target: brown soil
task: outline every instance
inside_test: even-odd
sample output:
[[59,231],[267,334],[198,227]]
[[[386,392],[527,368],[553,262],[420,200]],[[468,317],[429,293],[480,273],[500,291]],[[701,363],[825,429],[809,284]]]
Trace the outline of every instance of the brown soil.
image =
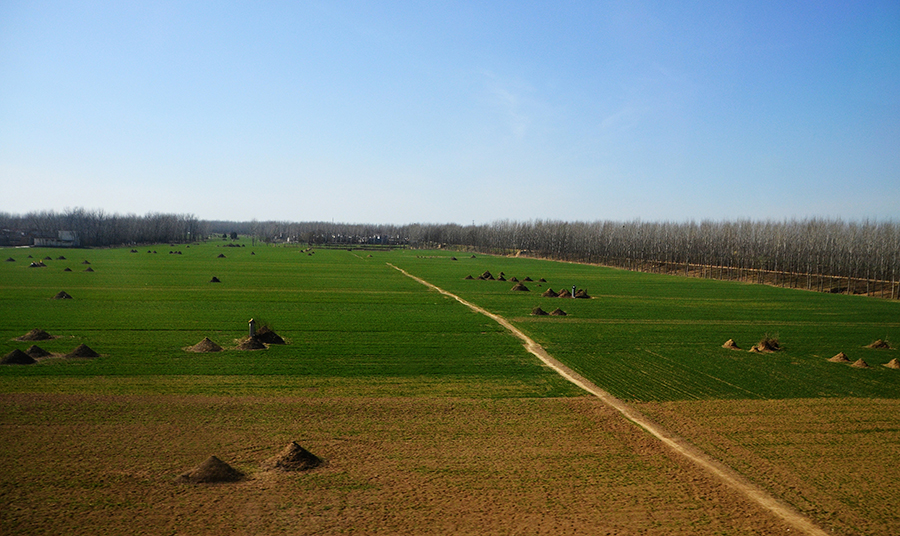
[[842,363],[846,363],[850,362],[849,358],[842,351],[834,356],[828,359],[828,361],[833,362]]
[[736,350],[740,350],[740,348],[735,342],[733,339],[728,339],[722,346],[723,348]]
[[[0,489],[9,490],[0,517],[3,534],[189,534],[202,535],[243,534],[540,535],[609,534],[657,536],[676,534],[797,534],[791,528],[661,444],[593,397],[546,399],[374,397],[362,381],[353,397],[331,397],[327,387],[277,396],[87,395],[0,393],[0,429]],[[180,475],[213,452],[246,477],[227,484],[173,485]],[[306,472],[270,471],[265,463],[293,439],[328,463]]]
[[65,355],[64,357],[69,358],[93,358],[100,357],[100,354],[97,353],[92,349],[83,343],[78,346],[71,352]]
[[70,295],[64,291],[60,291],[60,292],[56,294],[53,298],[54,299],[73,299],[71,295]]
[[294,441],[292,441],[276,456],[267,460],[263,463],[263,467],[268,469],[286,471],[306,471],[318,467],[323,464],[323,460],[314,455]]
[[261,342],[257,336],[248,337],[240,341],[236,348],[239,350],[262,350],[266,349],[266,345]]
[[5,355],[0,361],[0,364],[7,365],[25,365],[32,364],[36,362],[33,358],[26,353],[18,349],[14,349],[14,350]]
[[211,456],[193,469],[182,474],[176,479],[177,482],[193,484],[208,483],[235,482],[238,481],[244,476],[241,472],[236,470],[215,456]]
[[185,349],[186,351],[200,353],[204,353],[219,352],[223,350],[223,348],[211,340],[207,337],[206,337],[198,343]]
[[38,358],[51,356],[51,353],[36,345],[32,345],[24,352],[33,358],[37,359]]
[[55,338],[45,331],[41,329],[35,328],[30,331],[26,334],[20,337],[16,338],[16,340],[21,341],[34,341],[49,340]]
[[273,344],[282,345],[286,344],[283,338],[280,336],[268,326],[262,326],[258,331],[256,335],[257,339],[261,342],[265,344],[269,345]]

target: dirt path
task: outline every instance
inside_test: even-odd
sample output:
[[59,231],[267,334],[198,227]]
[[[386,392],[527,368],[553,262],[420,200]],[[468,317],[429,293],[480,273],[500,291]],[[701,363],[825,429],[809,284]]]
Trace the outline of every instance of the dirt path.
[[547,353],[542,347],[501,316],[492,313],[403,270],[387,262],[387,265],[426,286],[458,301],[469,308],[494,320],[524,342],[526,349],[568,380],[592,394],[674,450],[710,473],[727,485],[736,490],[805,534],[819,536],[828,536],[828,533],[813,524],[811,520],[804,516],[789,505],[772,496],[724,464],[710,457],[683,439],[663,428],[623,401],[615,397],[570,369]]

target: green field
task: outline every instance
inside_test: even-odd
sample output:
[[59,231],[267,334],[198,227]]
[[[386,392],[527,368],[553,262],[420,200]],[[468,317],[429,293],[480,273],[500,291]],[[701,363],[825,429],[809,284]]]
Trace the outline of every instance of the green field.
[[[105,388],[229,393],[238,390],[288,390],[308,384],[366,377],[402,391],[430,384],[454,384],[483,396],[565,396],[579,393],[525,352],[520,343],[491,320],[391,269],[388,262],[512,321],[556,357],[619,398],[644,401],[707,399],[834,397],[900,398],[900,371],[882,367],[896,352],[863,348],[877,338],[900,342],[900,303],[862,297],[812,293],[755,285],[673,277],[529,259],[404,250],[357,251],[281,247],[212,241],[195,245],[86,250],[2,249],[0,269],[0,353],[30,345],[13,339],[39,327],[58,338],[37,345],[61,355],[83,342],[102,355],[94,360],[49,359],[32,366],[0,366],[3,390],[26,390],[54,378],[74,388],[77,378],[106,377]],[[227,349],[245,334],[250,317],[269,325],[290,343],[261,350],[198,354],[182,350],[208,337]],[[765,335],[777,336],[784,350],[774,354],[757,354],[720,348],[729,337],[746,350]],[[511,292],[513,282],[466,280],[485,271],[523,279],[531,276],[530,292]],[[585,288],[593,299],[541,298],[545,288],[561,288]],[[828,358],[842,351],[871,365],[867,370],[829,362]],[[564,317],[530,315],[537,305],[549,312],[559,306],[569,314]],[[45,268],[29,268],[29,262],[47,258]],[[71,294],[72,300],[51,299],[59,290]]]

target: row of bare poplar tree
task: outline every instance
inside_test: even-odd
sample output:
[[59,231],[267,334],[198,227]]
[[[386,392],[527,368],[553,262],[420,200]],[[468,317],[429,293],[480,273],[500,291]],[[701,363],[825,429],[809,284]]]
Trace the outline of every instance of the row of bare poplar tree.
[[515,221],[501,220],[482,225],[437,224],[370,225],[317,222],[244,222],[239,232],[253,235],[266,242],[291,239],[298,242],[345,244],[365,243],[402,244],[420,248],[459,247],[487,253],[520,254],[551,259],[610,265],[634,270],[653,271],[726,279],[738,279],[831,292],[848,292],[874,294],[897,298],[900,283],[900,225],[888,222],[812,218],[775,221],[705,221],[673,222],[613,221],[573,222],[550,220]]
[[51,238],[57,237],[59,231],[76,231],[81,247],[95,247],[141,243],[181,243],[203,238],[207,233],[207,225],[193,215],[153,213],[141,216],[131,214],[127,215],[110,214],[100,210],[86,210],[81,207],[60,212],[50,211],[32,212],[21,216],[0,212],[0,227],[8,234],[19,233],[23,236]]

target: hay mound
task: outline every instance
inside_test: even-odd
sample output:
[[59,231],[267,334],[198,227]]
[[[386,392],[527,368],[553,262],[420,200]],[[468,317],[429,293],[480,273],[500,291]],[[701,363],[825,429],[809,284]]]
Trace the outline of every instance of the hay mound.
[[320,465],[324,462],[319,458],[305,449],[297,443],[292,441],[277,455],[267,460],[263,463],[263,467],[274,470],[289,471],[299,471],[310,470]]
[[65,256],[60,256],[56,258],[58,259],[56,260],[67,260]]
[[101,356],[89,347],[86,344],[82,343],[71,352],[65,355],[66,358],[95,358]]
[[548,315],[548,313],[540,308],[541,307],[537,307],[533,309],[531,314],[534,315],[541,316]]
[[507,281],[504,275],[502,274],[500,274],[497,278],[498,281]]
[[562,289],[558,294],[557,296],[560,298],[571,298],[572,296],[570,292],[566,289]]
[[553,298],[558,297],[558,294],[554,291],[552,289],[548,288],[548,289],[540,295],[543,297],[548,297]]
[[70,272],[72,271],[71,268],[68,267],[63,270],[65,272]]
[[567,316],[567,313],[559,308],[556,308],[555,310],[550,313],[550,315],[555,316]]
[[546,282],[545,278],[541,277],[538,281],[539,282],[544,283]]
[[775,339],[766,337],[750,349],[750,352],[759,353],[769,353],[776,352],[781,350],[778,339]]
[[187,351],[199,353],[204,353],[219,352],[223,350],[223,348],[211,340],[207,337],[203,337],[205,338],[193,346],[188,347]]
[[828,359],[829,362],[844,363],[846,363],[850,361],[848,357],[842,351],[834,356]]
[[94,272],[94,270],[90,267],[88,267],[88,268],[83,271],[85,272]]
[[529,290],[523,283],[519,282],[513,287],[512,287],[511,291],[529,291]]
[[723,348],[736,350],[740,350],[739,346],[737,345],[733,339],[728,339],[722,346]]
[[237,347],[238,350],[259,350],[266,349],[266,345],[261,342],[257,336],[252,336],[254,337],[249,337],[239,343]]
[[217,257],[218,258],[226,258],[226,256],[225,255],[220,253]]
[[24,352],[33,358],[37,358],[46,357],[52,355],[51,353],[36,345],[32,345]]
[[869,368],[869,365],[861,358],[851,364],[852,367],[859,368]]
[[463,279],[468,280],[473,280],[476,278],[472,277],[474,276],[468,275]]
[[259,341],[265,344],[277,344],[282,345],[286,344],[283,338],[281,337],[273,330],[268,326],[262,326],[257,332],[256,336]]
[[451,259],[449,260],[455,261],[459,260],[455,257],[451,257]]
[[587,290],[580,289],[576,291],[575,298],[578,299],[590,299],[590,297],[586,291]]
[[201,483],[233,482],[240,480],[244,475],[215,456],[211,456],[193,469],[182,474],[175,481],[194,484]]
[[18,349],[14,349],[0,360],[0,364],[9,365],[15,364],[26,365],[35,363],[34,359],[26,353]]
[[888,368],[895,369],[900,369],[900,360],[899,362],[897,358],[894,358],[887,363],[882,366],[884,366]]
[[531,278],[527,276],[522,280],[525,282],[533,282],[533,278],[532,280]]
[[84,260],[81,264],[85,265],[89,265],[91,264],[88,260]]
[[486,271],[478,277],[478,279],[485,280],[493,280],[495,279],[493,275],[488,271]]
[[214,275],[210,281],[210,283],[220,283],[221,281],[215,276]]
[[893,349],[888,342],[881,339],[879,339],[866,346],[866,348],[877,349]]
[[26,334],[22,336],[17,338],[16,340],[21,341],[32,341],[49,340],[55,338],[45,331],[40,329],[35,328],[30,331]]
[[516,277],[514,276],[509,279],[512,282],[519,282],[519,279]]
[[15,259],[11,257],[7,258],[5,262],[15,262]]
[[60,292],[56,294],[53,298],[54,299],[73,299],[71,295],[70,295],[64,291],[60,291]]

